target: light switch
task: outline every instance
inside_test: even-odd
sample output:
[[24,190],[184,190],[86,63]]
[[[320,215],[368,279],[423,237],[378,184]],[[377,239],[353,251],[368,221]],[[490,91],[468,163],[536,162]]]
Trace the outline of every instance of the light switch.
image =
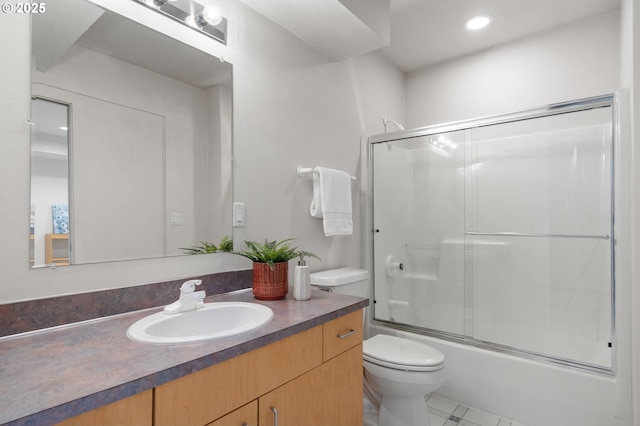
[[179,226],[183,224],[183,222],[182,213],[176,212],[172,212],[170,215],[170,225],[177,226]]
[[245,225],[245,204],[243,203],[242,203],[237,202],[233,203],[233,226],[236,227],[241,227]]

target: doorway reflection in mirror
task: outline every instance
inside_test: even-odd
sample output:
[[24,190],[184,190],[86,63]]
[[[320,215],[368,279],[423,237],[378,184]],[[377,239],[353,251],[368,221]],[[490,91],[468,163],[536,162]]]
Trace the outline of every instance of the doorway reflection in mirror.
[[31,204],[30,227],[30,266],[60,266],[69,264],[69,138],[69,105],[41,98],[32,98],[31,138]]

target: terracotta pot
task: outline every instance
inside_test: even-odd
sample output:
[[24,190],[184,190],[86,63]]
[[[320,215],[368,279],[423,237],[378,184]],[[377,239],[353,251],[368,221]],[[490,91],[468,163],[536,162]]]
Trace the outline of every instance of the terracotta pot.
[[261,300],[277,300],[285,298],[288,292],[288,262],[275,263],[273,271],[268,264],[253,262],[253,293],[255,298]]

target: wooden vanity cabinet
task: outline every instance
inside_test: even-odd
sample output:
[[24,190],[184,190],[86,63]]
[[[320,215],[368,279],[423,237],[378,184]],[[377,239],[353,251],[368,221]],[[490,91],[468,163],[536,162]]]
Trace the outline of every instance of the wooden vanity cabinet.
[[155,391],[155,425],[228,425],[269,426],[275,424],[275,414],[271,407],[278,411],[278,426],[311,426],[316,425],[349,426],[362,425],[362,326],[363,320],[362,309],[313,328],[158,387]]
[[221,418],[206,426],[253,426],[258,425],[258,401],[256,399],[250,403],[237,409]]
[[276,409],[278,418],[277,426],[324,426],[328,425],[335,426],[347,425],[352,426],[363,424],[362,353],[362,343],[294,380],[283,385],[259,399],[259,426],[276,426]]
[[326,323],[322,327],[323,364],[318,367],[259,398],[259,426],[276,426],[276,412],[278,420],[277,426],[322,426],[363,425],[363,354],[362,350],[363,328],[363,312],[360,310]]
[[246,426],[275,426],[275,409],[278,414],[278,426],[361,426],[363,422],[362,393],[362,310],[352,313],[217,364],[144,392],[67,420],[61,426],[123,425],[150,426]]
[[155,388],[155,426],[203,426],[244,405],[284,383],[301,375],[322,363],[322,326],[305,331],[207,368]]

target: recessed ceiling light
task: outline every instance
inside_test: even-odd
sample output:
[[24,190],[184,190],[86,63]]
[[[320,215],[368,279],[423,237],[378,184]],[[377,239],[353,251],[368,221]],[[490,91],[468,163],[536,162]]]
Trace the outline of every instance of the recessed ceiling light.
[[472,30],[476,30],[481,29],[489,25],[492,21],[492,17],[488,15],[477,15],[467,20],[465,25],[467,29]]

